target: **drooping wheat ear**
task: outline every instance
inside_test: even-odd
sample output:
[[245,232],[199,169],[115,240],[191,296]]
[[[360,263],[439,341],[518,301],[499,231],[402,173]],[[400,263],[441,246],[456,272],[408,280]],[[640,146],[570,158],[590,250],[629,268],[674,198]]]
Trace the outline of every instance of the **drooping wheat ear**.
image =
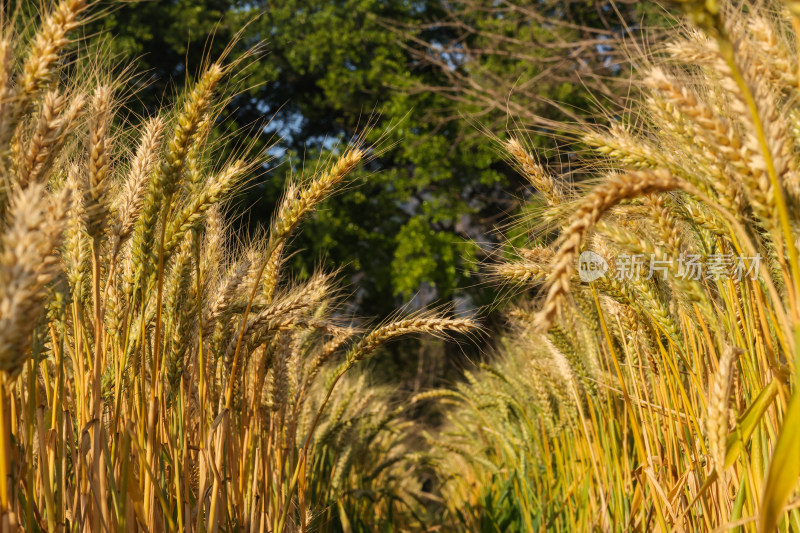
[[[662,331],[680,348],[681,330],[653,284],[646,280],[639,280],[628,283],[616,279],[612,276],[607,276],[597,281],[597,288],[607,295],[609,300],[614,302],[637,313],[636,320],[642,321],[642,316],[645,322],[653,324],[658,331]],[[620,337],[626,337],[629,332],[619,332]]]
[[102,232],[106,221],[109,208],[107,196],[108,183],[111,161],[111,147],[110,128],[112,116],[112,92],[109,86],[101,86],[96,88],[90,105],[88,148],[88,185],[86,189],[87,196],[85,203],[87,233],[92,237],[99,236]]
[[[646,237],[625,228],[618,224],[601,222],[598,228],[602,233],[619,246],[634,253],[649,257],[661,264],[672,264],[680,255],[669,255],[665,249],[656,245]],[[668,269],[666,273],[674,287],[677,293],[698,304],[708,317],[714,316],[711,305],[706,292],[699,282],[688,277],[678,276],[676,270]],[[631,285],[641,292],[645,288],[645,294],[652,294],[653,290],[647,287],[639,280],[625,286]],[[634,298],[630,303],[638,305],[638,299]],[[651,297],[649,301],[661,301],[656,297]]]
[[[299,314],[311,308],[330,295],[334,287],[331,274],[317,274],[304,285],[266,307],[249,319],[242,333],[242,342],[250,344],[252,348],[259,346],[273,332],[278,328],[285,327],[299,321]],[[234,357],[240,337],[235,335],[230,340],[225,353],[226,361]]]
[[13,374],[19,371],[30,352],[30,336],[43,307],[46,286],[57,273],[57,261],[56,248],[60,240],[69,202],[68,190],[52,198],[47,194],[44,185],[33,184],[24,190],[15,190],[10,199],[8,226],[1,237],[3,250],[0,256],[0,370]]
[[664,49],[668,56],[673,62],[678,63],[699,65],[708,68],[712,68],[719,60],[719,49],[717,43],[710,37],[706,33],[698,31],[691,31],[688,35],[680,37],[673,41],[666,43]]
[[735,369],[735,362],[739,355],[743,353],[743,349],[733,346],[726,346],[719,361],[719,368],[711,386],[708,402],[708,415],[706,426],[712,460],[718,472],[722,473],[724,468],[729,425],[728,409],[731,390]]
[[[742,178],[754,209],[760,217],[766,221],[772,221],[772,210],[771,201],[773,193],[762,155],[752,148],[750,142],[745,143],[732,125],[713,110],[692,91],[666,75],[661,68],[653,68],[646,79],[646,84],[659,93],[661,97],[694,122],[697,126],[698,139],[703,140],[713,153],[718,153],[720,158],[728,164]],[[735,187],[735,183],[724,185]],[[724,205],[727,209],[733,206]]]
[[62,113],[68,99],[52,90],[44,96],[36,126],[27,148],[20,156],[20,160],[17,165],[19,186],[24,187],[29,183],[41,180],[45,175],[60,147],[83,112],[85,99],[80,93],[70,96],[70,104],[66,111]]
[[463,399],[463,395],[459,392],[449,389],[431,389],[416,394],[409,399],[408,403],[412,405],[418,403],[424,402],[428,400],[447,398]]
[[[707,143],[703,142],[698,132],[698,126],[669,101],[657,94],[652,94],[645,99],[647,109],[654,125],[654,131],[659,132],[659,136],[673,142],[675,146],[681,146],[680,150],[660,150],[659,154],[663,157],[667,151],[672,155],[666,158],[664,167],[693,184],[709,198],[718,199],[719,203],[732,213],[741,213],[743,202],[740,180],[731,175],[732,171],[725,160],[718,157],[716,151],[709,149]],[[702,172],[698,172],[698,165],[702,168]],[[721,182],[727,185],[720,188]]]
[[531,261],[526,261],[513,261],[494,264],[487,267],[489,275],[517,284],[534,283],[545,281],[549,273],[549,269],[545,266]]
[[682,182],[667,171],[659,169],[655,170],[640,171],[617,175],[613,175],[580,202],[572,221],[559,238],[558,250],[551,264],[551,271],[547,284],[547,293],[542,309],[536,314],[535,327],[540,332],[546,332],[554,322],[559,309],[569,293],[569,284],[574,268],[574,264],[586,235],[601,218],[606,211],[623,200],[655,192],[663,192],[681,188]]
[[543,246],[538,246],[531,248],[516,248],[515,250],[517,254],[526,260],[542,263],[549,263],[555,255],[551,248]]
[[561,193],[558,189],[554,180],[542,167],[515,137],[511,137],[504,143],[504,148],[512,157],[521,170],[524,177],[538,190],[542,193],[548,204],[553,205],[562,197]]
[[112,258],[117,256],[122,245],[129,237],[142,207],[143,197],[157,160],[165,123],[163,117],[157,116],[147,122],[122,190],[116,197],[114,203],[114,208],[116,215],[111,227]]
[[690,223],[716,236],[725,236],[730,232],[718,217],[700,204],[689,199],[678,213]]
[[477,329],[477,325],[473,320],[462,318],[447,318],[429,314],[420,314],[420,315],[398,320],[377,328],[372,331],[355,344],[348,352],[346,362],[350,365],[365,358],[381,345],[399,336],[416,333],[426,333],[436,335],[445,335],[449,332],[467,333]]

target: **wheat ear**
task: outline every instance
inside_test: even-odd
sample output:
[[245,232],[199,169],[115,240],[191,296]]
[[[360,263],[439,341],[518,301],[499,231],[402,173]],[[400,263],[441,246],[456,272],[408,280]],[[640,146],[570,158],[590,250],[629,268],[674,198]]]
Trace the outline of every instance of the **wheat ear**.
[[448,318],[423,314],[419,316],[398,320],[377,328],[364,337],[349,350],[346,363],[350,365],[365,358],[381,345],[399,336],[416,333],[427,333],[437,335],[445,335],[449,332],[457,332],[466,333],[474,330],[478,327],[475,322],[469,319],[461,318]]
[[114,203],[115,219],[111,226],[112,258],[116,257],[122,245],[130,236],[137,218],[142,208],[143,198],[156,163],[165,125],[163,118],[159,116],[149,120],[146,124],[128,174],[121,191],[116,197]]
[[30,337],[42,308],[46,285],[56,276],[58,262],[56,252],[68,208],[69,197],[66,192],[54,197],[47,196],[44,185],[34,184],[26,189],[17,191],[11,196],[8,227],[2,237],[3,252],[0,256],[0,370],[15,374],[20,370],[30,351]]
[[575,262],[586,235],[601,218],[606,211],[623,200],[655,192],[662,192],[676,189],[681,186],[681,181],[665,170],[647,170],[612,176],[581,201],[571,223],[560,236],[558,250],[551,264],[551,272],[547,282],[547,291],[544,304],[535,317],[535,326],[538,331],[543,332],[547,331],[553,323],[560,307],[569,293],[569,285]]
[[708,400],[708,417],[706,425],[712,461],[720,474],[724,470],[726,449],[728,434],[728,408],[735,367],[735,360],[744,351],[738,347],[726,346],[719,361],[719,367],[712,384]]
[[95,90],[90,106],[88,146],[88,185],[86,189],[87,195],[85,203],[87,233],[92,237],[98,237],[102,234],[106,221],[109,208],[107,195],[108,179],[110,173],[111,157],[110,153],[111,149],[110,129],[112,114],[112,93],[109,86],[100,86]]
[[[0,147],[7,147],[17,125],[21,119],[31,108],[33,103],[50,78],[61,51],[70,42],[66,35],[80,24],[80,16],[87,6],[87,0],[63,0],[44,19],[35,36],[21,70],[16,79],[15,87],[6,89],[8,100],[1,106],[0,125]],[[4,64],[7,73],[10,73],[11,64]]]
[[523,146],[515,137],[511,137],[504,143],[504,148],[513,159],[521,170],[523,175],[536,189],[540,191],[546,200],[550,205],[554,205],[558,202],[562,195],[556,185],[555,181]]

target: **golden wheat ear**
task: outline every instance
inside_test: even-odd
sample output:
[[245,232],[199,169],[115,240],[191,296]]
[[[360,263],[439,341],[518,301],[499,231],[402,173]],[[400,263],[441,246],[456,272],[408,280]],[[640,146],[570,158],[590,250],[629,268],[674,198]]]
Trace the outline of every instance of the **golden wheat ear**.
[[12,70],[15,66],[8,35],[13,30],[7,26],[3,28],[4,40],[0,47],[0,73],[3,77],[0,83],[0,123],[0,150],[6,150],[21,119],[33,108],[41,93],[57,69],[57,64],[60,54],[69,43],[68,34],[82,23],[81,17],[89,3],[85,0],[62,0],[43,19],[26,51],[26,55],[19,73],[12,82]]
[[521,171],[523,175],[544,197],[549,205],[555,205],[564,198],[555,181],[536,160],[532,154],[526,150],[516,137],[510,137],[504,144],[504,148]]
[[15,376],[29,356],[31,334],[43,307],[47,286],[54,278],[58,271],[57,247],[60,241],[68,209],[69,196],[65,192],[55,196],[48,195],[43,185],[34,184],[23,190],[17,190],[11,195],[7,221],[1,237],[3,249],[0,258],[0,307],[0,321],[4,326],[0,335],[0,369]]
[[133,249],[138,279],[146,281],[152,277],[155,271],[155,263],[151,260],[151,256],[161,254],[161,242],[157,247],[153,246],[157,225],[169,223],[164,218],[171,211],[176,193],[184,186],[189,153],[196,134],[214,103],[214,98],[220,83],[226,73],[226,68],[218,63],[213,63],[205,70],[189,92],[172,121],[172,132],[166,139],[164,150],[159,162],[156,166],[154,175],[148,182],[148,187],[143,199],[140,214],[133,231]]
[[87,179],[85,207],[86,211],[86,226],[88,235],[93,238],[99,238],[103,236],[110,208],[108,196],[109,181],[111,172],[111,165],[112,151],[110,130],[113,110],[112,91],[110,87],[102,85],[95,89],[89,105],[87,156]]
[[450,318],[433,313],[422,313],[390,322],[373,330],[359,340],[348,352],[345,363],[351,366],[357,362],[363,360],[371,354],[380,346],[400,336],[418,333],[425,333],[443,337],[451,333],[471,333],[478,329],[477,323],[471,319],[465,318]]
[[547,284],[547,290],[544,303],[536,318],[537,329],[541,332],[546,332],[553,323],[560,308],[570,291],[569,287],[576,261],[585,237],[609,209],[623,200],[637,197],[655,192],[674,190],[681,187],[681,181],[665,170],[648,170],[612,176],[579,202],[578,211],[571,217],[571,221],[559,238],[560,245],[551,264],[551,271]]
[[112,259],[116,258],[122,246],[131,235],[137,219],[141,211],[146,190],[159,157],[163,135],[166,124],[163,117],[157,116],[147,121],[145,125],[136,151],[121,189],[114,199],[112,209],[115,214],[110,230],[112,247]]

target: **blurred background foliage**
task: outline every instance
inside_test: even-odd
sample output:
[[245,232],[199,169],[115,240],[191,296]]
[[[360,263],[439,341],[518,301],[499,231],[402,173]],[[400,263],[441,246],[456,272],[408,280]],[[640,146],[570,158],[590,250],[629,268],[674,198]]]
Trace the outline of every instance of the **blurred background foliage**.
[[[125,63],[147,71],[131,107],[135,113],[146,114],[197,71],[204,57],[216,57],[240,31],[234,56],[263,43],[264,55],[247,66],[247,89],[236,98],[217,127],[219,135],[239,136],[260,133],[263,146],[273,142],[274,168],[236,200],[237,223],[245,233],[267,222],[291,171],[302,173],[303,162],[314,160],[359,135],[369,123],[367,142],[379,142],[376,156],[347,191],[327,202],[292,245],[309,253],[295,254],[290,266],[297,276],[308,276],[317,260],[326,265],[344,265],[355,289],[353,313],[382,317],[407,301],[413,306],[451,303],[459,310],[479,309],[491,304],[495,294],[477,275],[477,265],[499,242],[497,230],[512,219],[526,195],[526,185],[502,159],[496,145],[485,132],[496,134],[525,125],[524,135],[533,147],[550,146],[555,121],[579,121],[596,107],[596,98],[623,90],[613,80],[625,71],[619,39],[648,25],[657,14],[644,12],[637,2],[502,0],[260,0],[167,0],[130,2],[99,21],[91,31],[98,35],[114,35],[112,52]],[[576,147],[566,145],[540,153],[549,164],[567,168]],[[426,351],[406,343],[388,366],[390,374],[408,365],[408,353]]]

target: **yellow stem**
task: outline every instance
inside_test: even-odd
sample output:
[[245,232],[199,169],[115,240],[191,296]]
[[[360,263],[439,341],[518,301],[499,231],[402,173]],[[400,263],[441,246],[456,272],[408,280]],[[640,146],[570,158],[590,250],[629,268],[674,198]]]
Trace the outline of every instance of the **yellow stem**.
[[8,448],[9,440],[6,431],[6,420],[5,403],[7,392],[7,376],[4,372],[0,377],[0,517],[5,517],[9,511],[8,484],[8,460],[10,456]]

